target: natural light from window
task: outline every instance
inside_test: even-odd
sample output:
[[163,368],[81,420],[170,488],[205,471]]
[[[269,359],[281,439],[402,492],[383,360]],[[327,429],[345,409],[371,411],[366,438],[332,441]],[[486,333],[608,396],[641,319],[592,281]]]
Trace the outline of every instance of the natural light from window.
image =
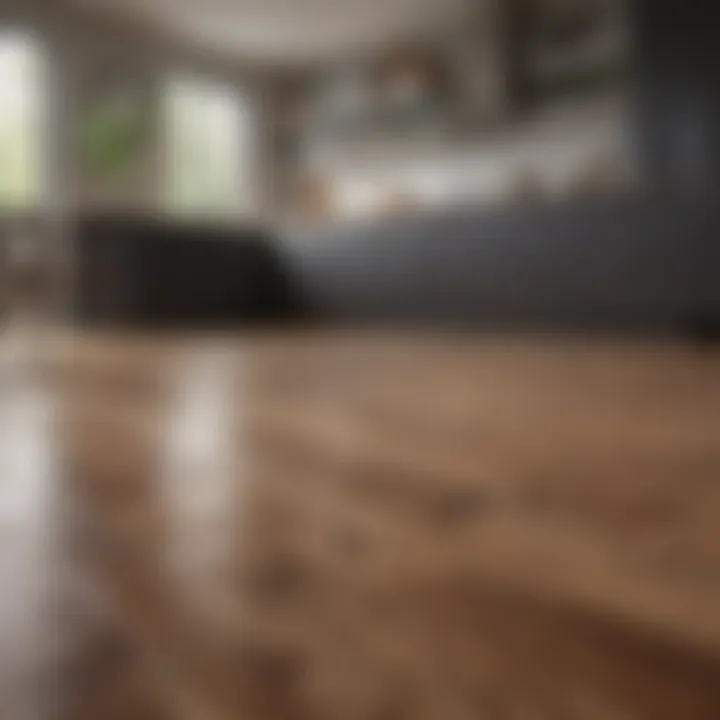
[[43,131],[44,127],[43,118],[44,84],[42,80],[42,66],[41,53],[36,42],[29,36],[13,33],[0,33],[0,208],[21,209],[37,205],[41,200],[44,172]]
[[251,174],[252,124],[251,109],[245,97],[235,88],[195,79],[175,79],[168,84],[165,101],[166,163],[166,182],[167,202],[170,212],[189,216],[230,218],[246,215],[252,207],[252,191]]

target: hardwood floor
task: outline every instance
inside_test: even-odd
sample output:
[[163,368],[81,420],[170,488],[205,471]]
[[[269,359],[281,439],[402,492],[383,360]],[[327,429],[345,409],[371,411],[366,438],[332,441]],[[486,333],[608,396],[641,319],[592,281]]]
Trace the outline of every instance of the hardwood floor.
[[7,337],[0,339],[0,565],[4,582],[0,603],[0,718],[51,718],[70,720],[342,719],[349,720],[718,720],[720,708],[720,353],[657,345],[338,333],[203,339],[46,335],[30,349]]

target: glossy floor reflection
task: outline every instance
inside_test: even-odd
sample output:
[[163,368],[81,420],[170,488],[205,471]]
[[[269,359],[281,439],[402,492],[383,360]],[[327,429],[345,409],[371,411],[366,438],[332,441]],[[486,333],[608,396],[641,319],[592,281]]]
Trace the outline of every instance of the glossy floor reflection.
[[189,340],[72,336],[66,332],[30,345],[5,337],[0,341],[0,566],[4,583],[0,608],[0,719],[5,720],[297,719],[439,720],[718,720],[720,704],[720,354],[684,348],[573,342],[502,341],[348,334]]

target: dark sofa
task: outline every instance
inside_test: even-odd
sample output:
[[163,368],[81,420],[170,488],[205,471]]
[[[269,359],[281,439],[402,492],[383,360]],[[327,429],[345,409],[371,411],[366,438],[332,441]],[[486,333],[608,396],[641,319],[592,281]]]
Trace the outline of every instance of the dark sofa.
[[332,320],[363,320],[425,323],[429,321],[473,326],[565,328],[674,332],[709,330],[720,321],[720,215],[712,201],[658,197],[595,200],[582,203],[488,210],[470,209],[329,230],[320,236],[288,238],[283,244],[283,260],[298,285],[297,292],[314,315]]
[[168,325],[242,325],[252,322],[280,321],[380,323],[522,329],[713,334],[720,326],[720,214],[711,200],[654,198],[603,199],[568,205],[543,205],[502,210],[461,209],[419,217],[340,226],[310,233],[275,236],[259,230],[232,230],[170,223],[152,219],[98,216],[81,219],[77,233],[77,317],[81,322]]
[[74,230],[74,308],[76,320],[82,324],[150,326],[196,325],[203,326],[266,321],[292,313],[289,301],[283,294],[288,283],[283,280],[275,249],[267,233],[257,227],[244,229],[169,221],[154,217],[102,214],[86,214],[76,220]]

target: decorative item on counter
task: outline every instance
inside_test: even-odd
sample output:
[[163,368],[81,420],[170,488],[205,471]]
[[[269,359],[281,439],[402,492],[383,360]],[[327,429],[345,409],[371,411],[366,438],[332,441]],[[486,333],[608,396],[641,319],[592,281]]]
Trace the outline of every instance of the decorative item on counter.
[[420,210],[424,205],[416,195],[410,191],[400,189],[386,197],[380,214],[390,217],[408,215]]
[[611,194],[626,189],[631,183],[621,158],[616,157],[607,153],[597,153],[589,158],[578,170],[571,182],[567,194],[571,197],[588,197]]
[[510,194],[511,201],[521,204],[530,203],[541,201],[547,197],[547,190],[539,173],[533,169],[527,168],[518,173],[513,182]]

